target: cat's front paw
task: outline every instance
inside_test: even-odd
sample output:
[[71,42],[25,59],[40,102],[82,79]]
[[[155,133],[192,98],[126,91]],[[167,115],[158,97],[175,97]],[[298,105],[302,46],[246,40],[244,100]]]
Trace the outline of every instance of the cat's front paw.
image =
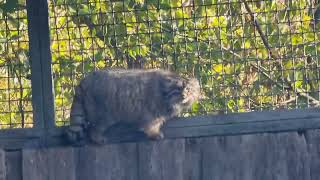
[[90,140],[96,144],[101,145],[106,144],[108,142],[108,138],[103,135],[103,134],[92,132],[89,133]]
[[152,134],[148,134],[150,135],[147,134],[147,135],[150,139],[155,140],[160,140],[164,138],[164,134],[160,131],[160,132]]
[[80,127],[76,127],[70,126],[71,127],[66,130],[66,134],[68,142],[73,144],[77,144],[85,140],[85,134],[83,130],[84,129]]

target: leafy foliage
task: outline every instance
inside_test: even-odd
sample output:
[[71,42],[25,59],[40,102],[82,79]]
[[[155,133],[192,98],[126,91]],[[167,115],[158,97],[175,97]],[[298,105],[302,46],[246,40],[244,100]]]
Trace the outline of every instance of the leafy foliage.
[[[85,2],[75,1],[56,1],[51,7],[53,47],[54,60],[60,67],[55,69],[55,73],[59,73],[60,77],[69,78],[68,74],[71,69],[73,77],[69,80],[75,83],[81,78],[80,72],[87,72],[97,68],[101,68],[118,66],[132,68],[134,62],[145,68],[167,68],[177,71],[182,74],[193,74],[201,80],[202,87],[205,98],[198,104],[194,105],[191,113],[211,113],[216,111],[229,112],[238,112],[282,108],[301,108],[318,105],[319,88],[318,45],[318,25],[314,23],[313,14],[316,5],[304,0],[294,1],[264,1],[250,2],[249,5],[263,33],[259,35],[258,28],[243,4],[238,1],[218,1],[214,0],[206,1],[191,0],[131,1],[112,2],[91,1]],[[61,93],[57,93],[60,99],[69,100],[70,87],[68,82]],[[268,43],[269,51],[260,37],[264,36]],[[70,107],[70,100],[65,106],[58,102],[59,107]],[[54,80],[59,85],[59,77]]]
[[0,128],[32,127],[32,116],[31,93],[30,70],[30,64],[28,56],[28,43],[27,20],[25,7],[25,3],[17,0],[11,0],[13,1],[0,2],[0,80]]
[[[194,104],[191,112],[185,114],[204,114],[217,112],[240,112],[284,108],[302,108],[319,106],[320,75],[319,70],[319,25],[317,21],[318,5],[313,1],[301,0],[247,1],[248,9],[242,1],[208,0],[135,0],[114,1],[98,0],[51,0],[49,4],[51,45],[55,91],[56,115],[59,125],[63,125],[68,118],[72,100],[73,88],[85,74],[96,69],[112,67],[139,68],[164,68],[173,70],[185,75],[195,75],[201,82],[204,97],[199,104]],[[27,56],[21,56],[27,53],[27,48],[20,42],[27,42],[26,34],[21,34],[21,28],[26,26],[26,20],[17,22],[17,16],[12,17],[10,21],[0,21],[4,23],[1,27],[19,27],[20,31],[0,31],[0,38],[7,39],[19,40],[20,44],[8,48],[8,42],[1,43],[0,52],[12,57],[1,56],[1,60],[5,66],[3,73],[8,77],[10,67],[16,67],[15,62],[23,65],[11,72],[10,77],[26,77],[29,71]],[[19,12],[20,1],[8,1],[0,7],[3,12],[1,20]],[[25,89],[23,93],[22,99],[30,98],[30,90]],[[29,87],[30,83],[26,78],[21,78],[23,87]],[[9,85],[1,81],[0,86],[7,90]],[[5,93],[0,92],[4,100],[6,104]]]

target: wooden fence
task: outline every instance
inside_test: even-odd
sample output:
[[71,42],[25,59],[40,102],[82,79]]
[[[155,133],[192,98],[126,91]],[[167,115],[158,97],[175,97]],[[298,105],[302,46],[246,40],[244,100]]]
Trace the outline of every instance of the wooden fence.
[[0,180],[89,180],[93,179],[138,180],[253,180],[320,180],[320,132],[320,109],[310,109],[285,111],[259,112],[211,116],[197,116],[169,122],[163,129],[166,139],[159,141],[145,141],[145,139],[127,133],[123,136],[116,133],[111,136],[114,143],[102,146],[87,145],[83,147],[72,147],[66,143],[63,134],[63,128],[55,127],[54,107],[49,30],[48,23],[48,6],[46,0],[27,0],[28,24],[30,47],[30,57],[32,61],[32,93],[34,128],[30,129],[6,129],[0,131]]
[[320,134],[318,130],[311,130],[299,135],[295,132],[274,134],[265,134],[219,137],[187,138],[171,139],[153,142],[126,143],[101,146],[88,146],[75,148],[71,147],[48,148],[42,149],[24,149],[17,151],[2,151],[0,158],[0,179],[15,180],[126,180],[247,180],[318,180],[320,176]]
[[113,134],[114,141],[119,143],[108,144],[103,146],[87,145],[80,147],[72,147],[62,143],[63,139],[61,135],[59,143],[53,144],[49,147],[32,146],[23,148],[2,150],[0,154],[0,180],[105,180],[318,180],[320,176],[320,133],[319,129],[320,121],[318,109],[310,109],[308,110],[297,110],[285,112],[274,111],[212,116],[192,117],[169,122],[164,128],[166,139],[159,141],[146,141],[133,136],[122,136]]

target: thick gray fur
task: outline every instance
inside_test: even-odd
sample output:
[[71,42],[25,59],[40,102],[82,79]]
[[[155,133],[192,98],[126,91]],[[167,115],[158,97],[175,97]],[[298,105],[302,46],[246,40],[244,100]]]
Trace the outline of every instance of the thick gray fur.
[[200,89],[199,82],[194,78],[183,78],[171,72],[163,70],[130,70],[118,69],[114,70],[100,70],[91,73],[84,78],[76,88],[70,115],[71,125],[67,132],[69,141],[73,142],[82,141],[86,135],[92,142],[99,144],[103,144],[108,142],[108,138],[104,136],[105,131],[111,126],[118,122],[131,124],[135,125],[138,129],[143,131],[147,136],[153,139],[159,139],[164,137],[160,129],[164,122],[178,115],[184,110],[191,107],[192,103],[198,100],[200,95]]

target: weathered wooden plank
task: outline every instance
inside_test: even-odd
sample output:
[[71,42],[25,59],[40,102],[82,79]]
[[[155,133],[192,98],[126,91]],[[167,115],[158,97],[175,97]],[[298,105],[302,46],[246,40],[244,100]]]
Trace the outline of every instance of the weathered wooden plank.
[[39,32],[40,24],[38,24],[39,15],[37,2],[33,0],[26,0],[27,9],[28,25],[29,47],[30,60],[32,61],[31,66],[32,71],[31,75],[32,95],[33,117],[34,128],[35,127],[44,127],[43,113],[44,109],[43,102],[42,78],[41,63],[41,57],[39,51],[40,47]]
[[320,136],[320,130],[314,130],[310,131],[306,131],[308,132],[304,133],[305,139],[308,145],[308,151],[310,159],[310,172],[311,180],[318,180],[320,176]]
[[5,180],[7,179],[6,172],[7,171],[6,168],[6,160],[5,158],[6,154],[4,150],[2,149],[0,149],[0,180]]
[[185,153],[185,139],[178,139],[174,140],[167,140],[151,142],[145,142],[139,144],[139,180],[166,180],[170,179],[175,180],[184,180],[184,170],[183,172]]
[[[77,180],[94,179],[92,180],[109,179],[141,180],[148,179],[163,180],[167,179],[184,180],[212,179],[237,180],[267,180],[271,179],[276,180],[316,180],[319,178],[320,158],[320,131],[314,130],[299,134],[295,132],[272,134],[263,134],[219,137],[194,138],[167,140],[143,142],[139,143],[128,143],[100,146],[89,146],[78,148],[57,148],[34,150],[23,150],[22,167],[23,179],[44,180],[62,179]],[[12,176],[12,169],[18,164],[9,164],[6,171],[2,177],[12,177],[16,179],[22,176]],[[10,157],[17,163],[19,159],[14,160],[13,156]],[[6,159],[7,165],[9,156],[6,155]]]
[[46,180],[50,179],[47,177],[49,173],[48,164],[48,162],[47,151],[44,149],[41,150],[23,150],[22,155],[22,169],[23,179],[38,180],[42,180],[40,179]]
[[7,150],[22,149],[20,148],[29,147],[38,147],[39,145],[39,137],[43,136],[44,131],[40,129],[36,128],[36,129],[29,128],[23,129],[25,128],[20,128],[18,129],[4,129],[0,131],[0,148]]
[[42,143],[38,138],[34,139],[28,139],[30,138],[24,139],[14,138],[10,138],[8,139],[0,139],[0,148],[4,149],[5,150],[10,150],[10,151],[14,150],[18,150],[24,148],[39,148],[43,146]]
[[21,150],[16,150],[18,151],[7,151],[6,154],[5,158],[6,164],[6,179],[9,180],[22,180],[22,155]]
[[[196,115],[190,119],[175,121],[169,121],[163,128],[164,133],[166,138],[170,139],[173,138],[196,137],[213,136],[237,135],[272,132],[282,132],[297,131],[320,128],[320,117],[317,117],[315,112],[309,110],[300,112],[304,116],[296,117],[292,117],[291,111],[287,112],[287,116],[283,115],[278,119],[272,117],[269,121],[268,118],[257,118],[256,122],[254,117],[260,117],[255,113],[239,113],[239,122],[235,119],[237,114],[218,116],[219,117],[212,116],[208,116],[205,118],[201,115],[198,120]],[[126,126],[116,126],[111,128],[111,132],[105,133],[111,141],[111,143],[128,142],[146,141],[147,139],[144,134]],[[54,145],[66,145],[65,138],[62,136],[63,132],[63,128],[50,129],[50,136],[54,136],[51,142],[48,138],[48,142]],[[232,123],[227,120],[229,116],[233,116]],[[220,118],[226,116],[226,120],[221,120]],[[265,113],[263,117],[268,117]],[[174,126],[170,126],[173,122]],[[252,119],[245,119],[249,117]]]
[[48,19],[48,7],[47,0],[27,0],[28,25],[30,53],[30,57],[32,61],[32,82],[33,106],[34,110],[35,120],[35,127],[45,127],[47,128],[54,127],[55,124],[54,119],[54,106],[53,87],[52,74],[51,63],[50,40],[50,35]]
[[[320,118],[318,110],[312,109],[303,111],[299,110],[279,112],[270,112],[270,117],[267,112],[261,112],[261,114],[255,112],[249,113],[240,113],[227,115],[211,116],[197,116],[185,118],[180,118],[180,120],[168,121],[162,129],[164,132],[165,138],[177,138],[192,137],[215,136],[237,135],[272,132],[286,132],[320,128]],[[141,133],[132,128],[124,125],[117,126],[110,128],[111,132],[105,133],[111,141],[111,143],[144,141],[148,139]]]
[[[239,113],[226,115],[210,116],[195,116],[167,122],[163,129],[166,138],[170,139],[175,138],[193,137],[216,136],[238,135],[259,133],[276,132],[283,132],[298,131],[310,129],[320,129],[320,117],[318,113],[319,109],[308,109],[306,110],[300,110],[277,112],[261,112]],[[31,129],[17,129],[0,131],[0,148],[12,149],[25,146],[25,142],[28,141],[28,147],[39,146],[39,142],[36,138],[42,136],[46,131],[47,137],[45,145],[50,147],[55,146],[63,146],[67,145],[63,135],[65,127],[60,128],[40,129],[35,130]],[[106,134],[109,138],[111,143],[128,142],[146,141],[147,139],[143,133],[137,131],[131,127],[121,125],[117,125],[111,128],[111,132],[107,132]],[[10,140],[11,144],[7,142],[8,136],[15,140]],[[4,140],[1,140],[2,136]]]
[[253,121],[247,122],[243,122],[230,124],[221,122],[221,124],[217,125],[196,126],[192,126],[176,128],[165,128],[163,129],[165,137],[169,138],[190,137],[213,136],[239,135],[248,134],[260,133],[273,132],[282,132],[297,131],[311,129],[316,129],[320,128],[320,118],[316,118],[302,119],[291,119],[281,120],[254,122]]
[[52,148],[48,150],[48,162],[49,174],[50,180],[76,180],[75,167],[76,166],[74,158],[74,152],[72,148]]
[[27,149],[23,150],[22,165],[23,179],[26,180],[28,179],[33,180],[76,180],[75,167],[75,159],[74,155],[73,148],[51,148],[49,149]]
[[186,138],[185,141],[185,156],[183,168],[184,174],[184,180],[202,180],[202,163],[203,159],[202,146],[202,139],[200,138]]
[[113,179],[122,180],[138,180],[137,171],[138,173],[137,167],[138,163],[137,158],[137,145],[133,143],[127,143],[125,144],[120,144],[100,146],[88,146],[80,148],[79,149],[77,173],[77,180],[115,180]]
[[43,132],[43,131],[39,129],[22,128],[19,128],[15,129],[1,129],[0,132],[0,139],[7,139],[8,137],[13,138],[24,138],[22,139],[31,138],[36,138],[41,136]]
[[45,127],[48,128],[54,128],[55,126],[55,118],[54,95],[53,85],[52,66],[51,49],[50,40],[49,19],[48,0],[39,0],[39,6],[38,4],[39,14],[39,26],[37,27],[40,27],[39,37],[41,45],[39,50],[40,52],[41,58],[42,74],[43,95],[44,115]]
[[[284,132],[297,131],[309,129],[316,129],[320,128],[320,109],[307,109],[303,110],[277,111],[241,113],[237,113],[225,115],[209,116],[196,116],[184,118],[180,118],[176,120],[168,121],[163,128],[165,138],[201,137],[206,136],[216,136],[237,135],[272,132]],[[121,130],[117,127],[112,129],[113,132],[109,133],[112,143],[121,142],[142,141],[147,139],[139,132],[135,132],[134,129],[127,128],[127,130]]]
[[282,134],[247,135],[239,136],[217,137],[204,138],[203,145],[203,159],[202,164],[203,172],[202,176],[204,180],[210,179],[239,180],[271,180],[269,179],[278,180],[310,180],[310,164],[306,143],[304,138],[295,133],[284,133]]
[[[311,108],[309,109],[302,109],[284,110],[262,111],[254,112],[234,113],[218,115],[207,115],[199,116],[183,117],[167,122],[164,127],[172,128],[183,127],[187,127],[215,125],[220,125],[246,123],[257,122],[289,120],[315,119],[320,118],[320,108]],[[183,120],[183,122],[180,121]]]

